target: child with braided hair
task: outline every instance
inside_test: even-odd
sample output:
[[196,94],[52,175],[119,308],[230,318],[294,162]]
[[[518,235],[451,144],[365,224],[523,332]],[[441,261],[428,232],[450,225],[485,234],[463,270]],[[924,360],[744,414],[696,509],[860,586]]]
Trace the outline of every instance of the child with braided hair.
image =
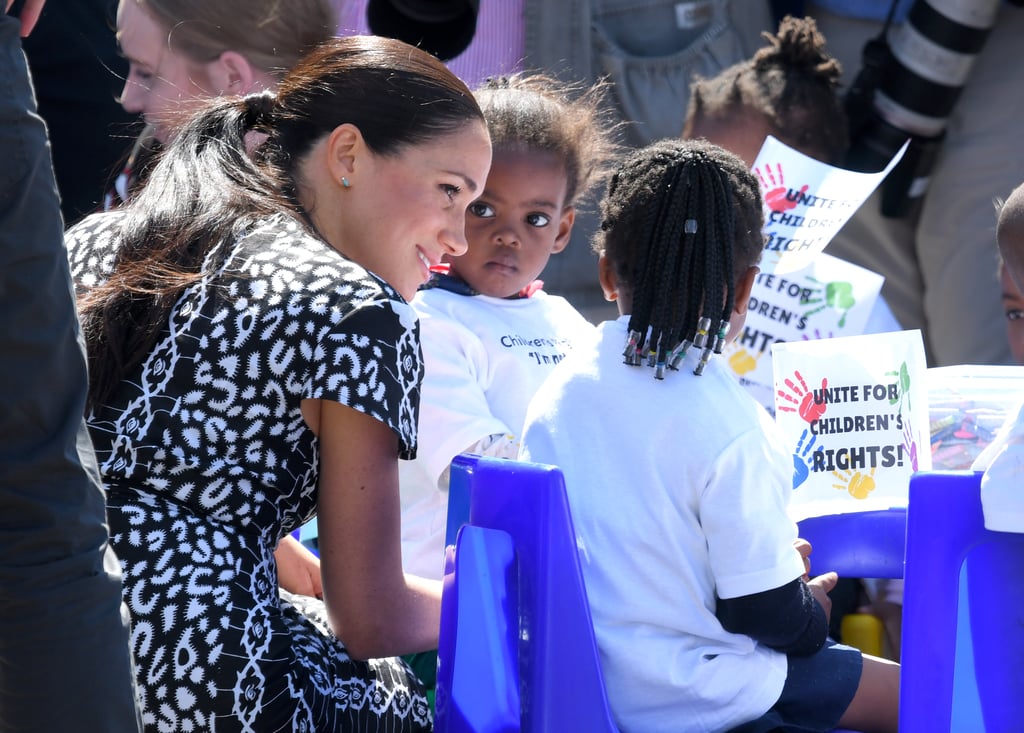
[[601,211],[604,220],[593,245],[600,255],[599,278],[607,298],[617,301],[620,318],[600,324],[598,340],[565,358],[536,393],[527,412],[522,458],[560,466],[564,475],[612,713],[623,730],[757,733],[772,730],[828,731],[840,725],[867,731],[896,731],[900,666],[828,640],[829,589],[837,582],[834,572],[809,579],[808,544],[800,541],[785,509],[791,489],[792,461],[768,415],[713,356],[723,342],[742,327],[762,247],[762,204],[756,179],[739,158],[704,141],[663,140],[629,154],[612,178]]

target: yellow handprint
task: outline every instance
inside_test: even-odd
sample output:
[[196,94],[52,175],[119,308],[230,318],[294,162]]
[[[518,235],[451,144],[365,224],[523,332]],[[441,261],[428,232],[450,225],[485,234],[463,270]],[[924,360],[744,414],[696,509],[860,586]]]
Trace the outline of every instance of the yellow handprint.
[[728,363],[730,367],[737,375],[742,376],[756,369],[757,365],[757,360],[760,355],[754,356],[750,352],[743,348],[738,348],[728,357]]
[[876,483],[874,479],[874,475],[876,468],[872,467],[869,474],[865,475],[859,471],[854,472],[848,469],[841,471],[833,471],[832,474],[836,479],[845,483],[832,484],[833,488],[840,490],[846,489],[855,499],[864,500],[876,487]]

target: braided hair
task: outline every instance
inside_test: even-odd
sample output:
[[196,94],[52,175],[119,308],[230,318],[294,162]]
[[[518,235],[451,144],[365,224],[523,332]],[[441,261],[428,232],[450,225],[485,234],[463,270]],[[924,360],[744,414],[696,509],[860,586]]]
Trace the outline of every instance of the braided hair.
[[761,196],[757,180],[738,157],[703,140],[660,140],[627,155],[611,179],[600,209],[604,219],[592,245],[612,266],[619,287],[632,301],[625,361],[636,366],[646,357],[660,379],[666,367],[676,369],[691,345],[703,351],[695,373],[700,374],[712,353],[721,352],[735,302],[737,280],[761,259],[763,218]]
[[780,22],[777,34],[763,33],[766,44],[751,57],[728,68],[711,78],[698,80],[692,85],[682,137],[690,138],[702,122],[712,121],[724,125],[735,124],[755,114],[760,116],[771,134],[788,145],[824,162],[836,164],[842,160],[848,145],[848,122],[838,90],[842,68],[838,61],[827,52],[824,38],[813,19],[787,16]]

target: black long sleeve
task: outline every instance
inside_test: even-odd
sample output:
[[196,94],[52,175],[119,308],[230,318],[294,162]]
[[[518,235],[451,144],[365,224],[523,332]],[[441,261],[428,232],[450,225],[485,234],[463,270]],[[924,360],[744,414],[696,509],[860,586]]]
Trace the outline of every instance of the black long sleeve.
[[718,599],[716,614],[725,629],[731,632],[748,635],[763,644],[784,653],[796,656],[808,656],[817,652],[824,644],[828,634],[828,620],[824,610],[814,597],[810,589],[804,581],[799,578],[778,588],[755,594],[729,599]]

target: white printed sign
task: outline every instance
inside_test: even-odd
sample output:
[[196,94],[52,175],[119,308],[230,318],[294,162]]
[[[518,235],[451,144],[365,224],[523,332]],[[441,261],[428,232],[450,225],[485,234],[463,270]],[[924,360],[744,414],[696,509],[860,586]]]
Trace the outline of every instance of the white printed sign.
[[807,266],[826,246],[839,230],[899,161],[907,147],[906,142],[886,167],[878,173],[865,173],[846,170],[820,162],[786,145],[773,136],[768,136],[755,161],[753,169],[760,182],[764,199],[765,225],[765,247],[760,266],[763,273],[789,273]]
[[770,350],[772,343],[860,335],[864,333],[884,280],[883,276],[822,252],[802,270],[787,274],[759,273],[753,287],[743,331],[723,349],[730,368],[751,395],[770,411],[774,410],[773,374]]
[[772,346],[776,400],[776,420],[793,452],[794,472],[790,513],[795,521],[811,516],[906,506],[910,475],[919,470],[930,470],[929,411],[924,350],[920,330],[781,343]]

